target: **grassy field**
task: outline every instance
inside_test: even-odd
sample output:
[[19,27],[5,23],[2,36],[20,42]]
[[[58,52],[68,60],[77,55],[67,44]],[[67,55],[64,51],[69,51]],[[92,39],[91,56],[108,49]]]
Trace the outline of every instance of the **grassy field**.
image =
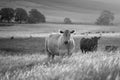
[[120,57],[119,59],[120,54],[119,51],[112,53],[104,52],[104,49],[105,45],[115,45],[120,46],[120,39],[116,37],[117,38],[113,37],[115,38],[102,37],[99,42],[98,51],[93,53],[86,54],[82,54],[80,50],[79,49],[79,44],[78,44],[81,38],[82,37],[76,37],[78,38],[74,38],[76,43],[76,47],[75,51],[72,56],[73,57],[67,58],[67,57],[63,59],[56,57],[54,61],[49,63],[47,56],[44,52],[44,39],[46,38],[20,38],[12,39],[4,38],[0,39],[0,80],[82,80],[80,79],[85,80],[106,80],[106,79],[109,75],[113,74],[112,78],[114,78],[117,76],[120,65],[119,66],[120,61]]
[[[36,54],[32,55],[16,56],[9,56],[5,57],[1,56],[0,59],[0,80],[114,80],[118,77],[120,69],[119,70],[120,64],[120,54],[119,52],[113,53],[98,52],[86,54],[81,54],[81,52],[79,52],[74,54],[69,58],[67,58],[67,57],[63,59],[57,58],[54,61],[50,62],[47,59],[45,55],[40,55]],[[109,79],[110,78],[112,79]]]
[[16,37],[28,37],[32,36],[37,37],[45,36],[45,35],[50,33],[53,32],[58,32],[61,28],[61,30],[68,29],[72,30],[73,29],[75,30],[77,35],[80,35],[80,33],[87,32],[94,32],[92,33],[96,32],[109,31],[120,32],[120,30],[119,26],[105,26],[89,25],[83,25],[77,24],[79,25],[74,24],[68,25],[70,24],[53,24],[47,23],[49,24],[15,24],[14,26],[10,26],[6,27],[8,26],[3,27],[5,26],[0,26],[0,37],[6,37],[4,38],[13,36]]
[[[0,40],[0,51],[4,52],[4,54],[2,53],[0,53],[2,55],[17,55],[32,54],[39,54],[37,53],[41,54],[45,54],[45,37],[34,38],[34,37],[32,38],[14,38],[16,39],[2,38]],[[112,45],[120,47],[120,38],[118,37],[101,37],[101,39],[99,41],[98,46],[98,50],[103,51],[104,51],[105,46],[110,45]],[[75,48],[75,52],[77,52],[81,49],[79,47],[80,45],[80,41],[82,37],[74,37],[75,43],[76,44]],[[119,51],[119,48],[118,49]]]
[[[96,52],[91,53],[87,54],[82,54],[79,48],[79,44],[81,37],[74,37],[76,45],[75,51],[72,56],[68,58],[68,57],[62,59],[59,57],[55,57],[55,60],[51,62],[47,59],[47,55],[45,53],[44,44],[45,38],[43,37],[38,37],[18,38],[13,39],[7,38],[0,38],[0,80],[114,80],[116,79],[117,80],[119,74],[120,68],[119,70],[120,64],[120,54],[119,50],[113,53],[111,52],[109,53],[104,51],[105,46],[108,45],[114,45],[120,47],[120,37],[118,36],[111,37],[101,36],[103,37],[99,40],[98,51]],[[28,34],[31,30],[31,33],[45,33],[56,32],[59,28],[54,26],[49,25],[52,28],[48,28],[48,26],[39,27],[39,25],[36,25],[35,28],[32,29],[32,24],[31,26],[25,25],[27,26],[23,26],[21,25],[24,28],[20,28],[20,25],[16,28],[10,27],[12,28],[8,29],[9,27],[4,28],[0,28],[1,32],[4,31],[9,33],[13,31],[17,31],[18,33],[24,31]],[[83,32],[86,31],[96,31],[100,28],[98,25],[96,29],[95,26],[91,28],[91,27],[86,29],[82,26],[78,28],[79,27],[71,27],[74,25],[70,25],[70,27],[67,25],[66,24],[66,29],[68,26],[71,30],[73,28],[77,30],[78,31],[83,30]],[[113,26],[112,28],[111,26],[109,30],[107,27],[105,29],[109,31],[110,30],[112,31]],[[65,27],[63,27],[60,29],[64,29]],[[80,32],[76,33],[79,34]],[[26,28],[29,27],[28,29]]]
[[[37,53],[41,54],[44,53],[44,44],[45,38],[20,38],[12,39],[12,40],[7,38],[4,38],[0,39],[0,50],[5,52],[4,53],[6,56],[6,54],[9,55],[18,55],[29,54],[33,54]],[[9,53],[9,54],[6,53],[10,52]]]

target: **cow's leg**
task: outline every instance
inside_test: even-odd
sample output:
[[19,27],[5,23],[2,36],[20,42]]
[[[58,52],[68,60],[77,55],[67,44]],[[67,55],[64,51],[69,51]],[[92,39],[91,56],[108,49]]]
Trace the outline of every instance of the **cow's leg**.
[[68,54],[66,54],[70,57],[72,54],[72,53],[68,48]]
[[49,53],[48,56],[48,60],[50,63],[54,60],[54,56],[56,55]]
[[82,49],[82,53],[85,54],[86,54],[86,50]]
[[85,54],[86,52],[87,51],[83,50],[82,53]]
[[52,60],[54,60],[54,56],[56,55],[52,55]]
[[84,53],[84,51],[85,50],[81,49],[81,52]]
[[48,51],[48,61],[52,60],[51,59],[51,55]]
[[69,55],[70,57],[72,55],[72,51]]
[[85,50],[83,50],[83,52],[85,55],[87,51]]
[[48,53],[48,58],[51,58],[51,53]]
[[71,51],[68,55],[69,58],[72,54],[72,53]]
[[86,50],[84,50],[85,55],[88,51]]
[[82,54],[83,52],[83,50],[81,49]]
[[88,51],[84,50],[84,54],[86,54],[86,52]]

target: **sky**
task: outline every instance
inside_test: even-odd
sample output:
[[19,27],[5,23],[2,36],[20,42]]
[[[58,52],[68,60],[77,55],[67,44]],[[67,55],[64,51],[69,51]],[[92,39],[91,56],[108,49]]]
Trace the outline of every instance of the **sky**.
[[30,10],[32,8],[36,8],[40,10],[47,18],[48,21],[63,21],[64,18],[67,17],[71,18],[73,21],[88,22],[94,22],[96,19],[100,14],[103,10],[109,10],[114,13],[115,13],[116,19],[115,21],[120,22],[120,18],[119,20],[120,14],[120,0],[0,0],[0,7],[13,7],[11,8],[19,7],[26,8],[24,9]]
[[120,4],[120,0],[92,0],[94,1],[98,1],[106,3],[119,4]]

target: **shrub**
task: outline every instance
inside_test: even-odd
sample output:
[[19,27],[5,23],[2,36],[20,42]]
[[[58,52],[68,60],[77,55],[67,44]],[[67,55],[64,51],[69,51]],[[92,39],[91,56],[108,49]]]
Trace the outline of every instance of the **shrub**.
[[69,19],[71,18],[65,18],[64,21],[65,24],[71,24],[73,22]]

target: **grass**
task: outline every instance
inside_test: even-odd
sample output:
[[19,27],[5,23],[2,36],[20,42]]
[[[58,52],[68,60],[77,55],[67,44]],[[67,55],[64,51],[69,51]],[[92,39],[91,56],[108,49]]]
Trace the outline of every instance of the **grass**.
[[0,23],[0,27],[3,27],[1,26],[5,27],[8,26],[6,27],[10,26],[14,26],[14,23]]
[[[5,38],[1,38],[0,41],[0,50],[5,52],[4,53],[3,55],[19,55],[30,54],[41,53],[39,52],[44,53],[44,40],[45,42],[44,38],[17,38],[10,40],[12,39]],[[10,54],[7,54],[8,53]]]
[[30,35],[35,36],[41,36],[45,34],[47,34],[53,32],[59,32],[57,31],[67,29],[74,30],[75,30],[78,35],[81,33],[86,32],[94,32],[92,33],[96,32],[100,32],[105,31],[103,32],[107,31],[112,32],[112,31],[116,32],[120,32],[120,30],[119,26],[106,26],[90,25],[83,25],[71,24],[73,25],[67,24],[54,24],[47,23],[43,24],[16,24],[13,26],[8,27],[10,26],[3,27],[5,26],[2,27],[1,25],[0,30],[0,37],[9,37],[13,36],[18,37],[29,37]]
[[[78,53],[74,53],[69,59],[68,57],[61,59],[57,57],[56,57],[54,61],[50,62],[50,65],[49,62],[47,60],[45,55],[33,55],[15,56],[1,57],[0,59],[1,59],[0,61],[3,62],[2,66],[3,66],[2,70],[0,73],[0,79],[3,80],[106,80],[112,73],[111,79],[114,80],[119,72],[120,62],[120,54],[119,52],[113,53],[98,52],[86,54],[81,54],[79,51]],[[7,67],[6,68],[6,69],[3,68]],[[48,64],[46,64],[47,62]]]
[[[33,37],[29,38],[16,38],[15,36],[15,39],[5,38],[1,38],[0,41],[0,80],[115,80],[120,70],[119,68],[120,66],[120,54],[119,50],[114,53],[112,53],[104,52],[104,47],[107,45],[115,45],[119,47],[120,47],[120,38],[118,37],[103,37],[100,39],[97,52],[95,52],[87,54],[82,54],[79,50],[79,44],[81,37],[75,37],[75,43],[76,45],[74,54],[70,57],[69,58],[67,57],[62,59],[59,57],[55,57],[55,60],[51,62],[47,59],[47,57],[45,53],[44,44],[45,38],[37,38]],[[21,32],[25,30],[26,33],[30,31],[32,33],[38,33],[44,32],[42,33],[56,32],[59,28],[61,26],[61,29],[69,28],[70,29],[74,29],[78,32],[92,31],[96,31],[98,29],[103,30],[101,29],[109,30],[107,29],[114,30],[114,27],[111,27],[99,28],[104,26],[88,26],[86,27],[82,25],[81,26],[77,25],[78,26],[71,25],[58,25],[60,26],[49,24],[44,24],[38,25],[40,24],[32,25],[26,25],[20,24],[22,25],[7,27],[1,27],[1,33],[9,34],[11,31],[11,33],[15,31]],[[115,27],[116,30],[119,30],[118,27]],[[107,79],[110,78],[112,79]]]
[[[31,38],[14,38],[16,39],[2,38],[0,40],[0,51],[2,51],[0,54],[3,55],[17,55],[32,54],[37,54],[35,53],[44,54],[45,52],[45,39],[46,38],[42,37],[37,38],[33,37]],[[99,40],[98,49],[98,50],[103,51],[104,51],[105,46],[108,45],[115,45],[119,47],[120,47],[120,43],[118,42],[120,42],[120,38],[118,37],[103,37]],[[80,46],[79,42],[80,44],[80,39],[83,37],[74,37],[76,46],[75,47],[75,52],[77,52],[80,50],[79,46]]]
[[105,45],[109,45],[112,44],[120,46],[119,41],[120,39],[117,37],[111,38],[113,37],[102,37],[99,42],[98,51],[96,52],[91,53],[87,54],[81,54],[81,52],[79,50],[79,44],[78,44],[81,38],[82,37],[77,37],[76,39],[75,37],[76,48],[75,52],[72,56],[68,58],[68,57],[61,59],[60,57],[56,57],[54,61],[50,62],[47,58],[46,54],[44,52],[44,38],[17,38],[10,40],[12,39],[4,38],[0,39],[0,50],[1,48],[0,55],[0,80],[105,80],[111,76],[112,80],[114,80],[118,74],[119,73],[120,61],[120,55],[119,51],[112,53],[104,52],[104,49]]

